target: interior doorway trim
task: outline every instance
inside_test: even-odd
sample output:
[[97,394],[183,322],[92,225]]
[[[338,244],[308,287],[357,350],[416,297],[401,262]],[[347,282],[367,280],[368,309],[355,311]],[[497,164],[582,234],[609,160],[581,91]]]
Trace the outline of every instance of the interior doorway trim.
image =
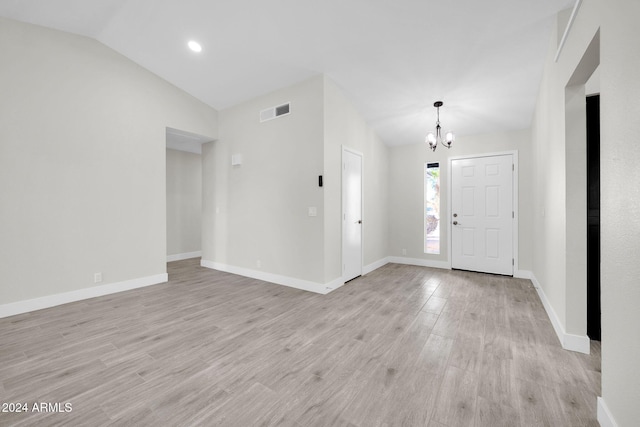
[[519,246],[519,199],[518,194],[519,190],[518,179],[519,171],[518,154],[518,150],[509,150],[505,151],[447,157],[447,196],[448,197],[446,210],[447,214],[448,246],[448,261],[449,269],[452,269],[452,229],[451,225],[453,193],[452,184],[452,165],[455,160],[473,159],[505,155],[512,155],[514,168],[513,177],[513,197],[512,201],[513,205],[514,219],[512,223],[513,249],[513,257],[514,261],[513,270],[513,277],[520,277],[518,248]]

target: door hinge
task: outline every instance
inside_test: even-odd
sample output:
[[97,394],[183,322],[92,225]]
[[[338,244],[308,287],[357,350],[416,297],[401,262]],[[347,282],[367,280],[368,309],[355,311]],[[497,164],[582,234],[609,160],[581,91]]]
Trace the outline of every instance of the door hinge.
[[515,217],[515,214],[513,210],[512,212],[512,219],[516,218]]
[[515,171],[515,166],[516,165],[512,164],[512,171]]
[[515,265],[514,258],[512,258],[512,266],[514,266]]

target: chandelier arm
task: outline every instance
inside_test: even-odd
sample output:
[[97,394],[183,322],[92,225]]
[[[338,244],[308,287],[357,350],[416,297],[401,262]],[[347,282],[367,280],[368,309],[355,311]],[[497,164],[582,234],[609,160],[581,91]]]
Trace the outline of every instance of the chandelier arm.
[[436,132],[434,136],[431,132],[428,136],[432,136],[436,140],[432,142],[429,140],[429,147],[434,153],[439,143],[449,149],[451,148],[451,144],[453,141],[453,137],[445,143],[445,139],[442,136],[442,132],[440,124],[439,115],[439,108],[443,105],[443,101],[436,101],[433,106],[436,107],[437,111]]

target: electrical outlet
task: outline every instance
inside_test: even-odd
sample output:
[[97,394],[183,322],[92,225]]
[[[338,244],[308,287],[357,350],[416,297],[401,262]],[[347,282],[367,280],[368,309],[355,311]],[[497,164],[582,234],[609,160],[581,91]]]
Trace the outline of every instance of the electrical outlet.
[[407,250],[408,249],[404,248],[402,250],[402,255],[407,255]]
[[102,280],[102,273],[100,272],[94,274],[94,283],[100,283]]

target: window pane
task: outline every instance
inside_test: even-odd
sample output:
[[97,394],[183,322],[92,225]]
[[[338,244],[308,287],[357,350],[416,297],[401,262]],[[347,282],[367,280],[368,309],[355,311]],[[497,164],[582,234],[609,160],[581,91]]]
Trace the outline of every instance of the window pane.
[[440,254],[440,172],[439,163],[425,163],[424,186],[424,252],[430,254]]

